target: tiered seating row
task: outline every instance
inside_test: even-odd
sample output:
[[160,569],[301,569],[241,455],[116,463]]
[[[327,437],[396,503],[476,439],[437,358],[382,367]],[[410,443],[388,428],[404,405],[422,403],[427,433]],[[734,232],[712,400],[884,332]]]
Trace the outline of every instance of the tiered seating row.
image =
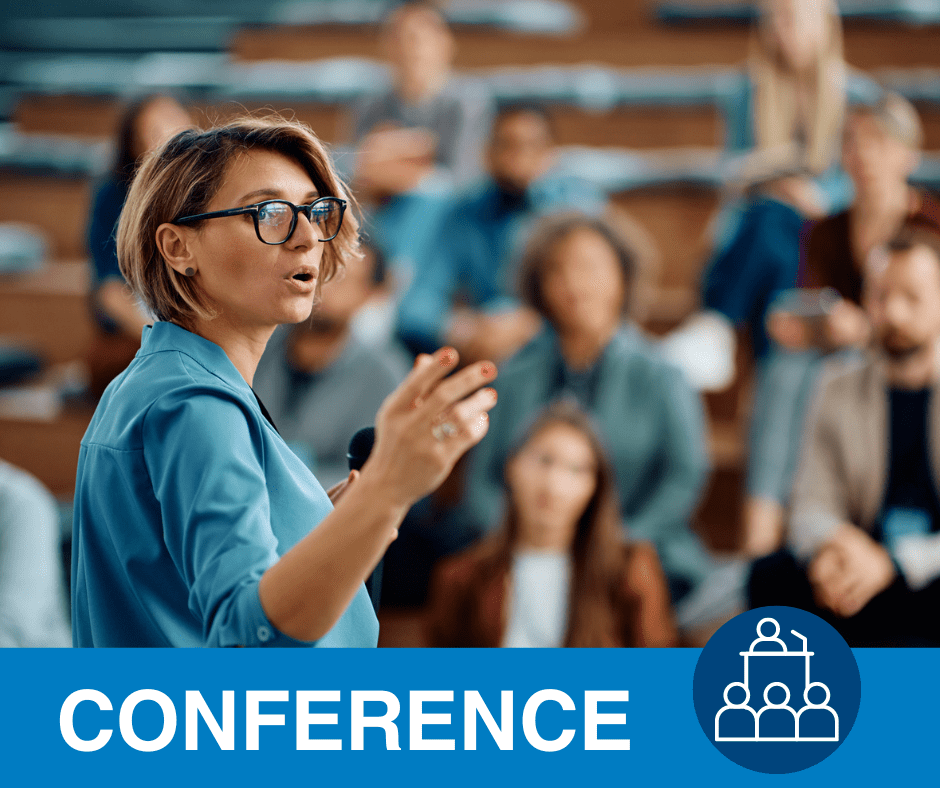
[[[7,91],[20,96],[12,116],[21,130],[101,137],[112,134],[123,97],[146,90],[182,91],[196,107],[226,114],[266,106],[297,113],[331,142],[345,137],[341,116],[351,102],[382,89],[388,82],[387,70],[376,60],[345,58],[298,61],[229,62],[224,56],[171,53],[153,53],[144,57],[31,58],[0,65]],[[555,65],[480,69],[464,73],[502,101],[540,100],[556,107],[561,143],[641,147],[677,145],[721,145],[721,109],[735,94],[740,72],[723,67],[620,68],[594,65]],[[874,74],[884,85],[916,101],[924,116],[928,149],[940,148],[940,69],[885,69]]]
[[[739,65],[747,56],[749,32],[744,26],[697,29],[640,26],[621,28],[602,25],[583,35],[563,38],[472,30],[462,32],[458,39],[456,66],[462,69],[543,64],[549,55],[553,62],[573,64],[586,62],[625,67]],[[375,36],[342,29],[326,32],[322,28],[312,26],[285,28],[250,28],[241,30],[234,36],[229,50],[235,58],[246,61],[275,59],[308,60],[312,58],[349,57],[377,58],[381,56],[380,44]],[[845,33],[846,59],[854,66],[867,69],[937,65],[937,28],[903,28],[868,25],[848,28]]]
[[[233,35],[246,26],[264,26],[276,28],[303,26],[367,29],[372,33],[395,2],[390,0],[313,3],[291,0],[261,3],[250,0],[233,0],[224,4],[179,2],[150,4],[145,9],[136,3],[84,3],[79,11],[73,3],[50,7],[46,2],[39,13],[29,8],[10,13],[0,31],[0,49],[63,52],[147,52],[157,49],[200,52],[225,52]],[[453,0],[446,4],[445,12],[450,23],[460,28],[513,31],[517,33],[562,36],[573,34],[583,28],[586,21],[577,8],[562,0]]]
[[[746,0],[722,0],[718,3],[699,0],[668,0],[657,4],[655,11],[658,21],[674,24],[712,24],[731,23],[748,24],[758,17],[757,4]],[[866,22],[893,23],[915,26],[930,26],[940,24],[940,5],[927,2],[911,2],[907,0],[839,0],[839,14],[848,22]]]

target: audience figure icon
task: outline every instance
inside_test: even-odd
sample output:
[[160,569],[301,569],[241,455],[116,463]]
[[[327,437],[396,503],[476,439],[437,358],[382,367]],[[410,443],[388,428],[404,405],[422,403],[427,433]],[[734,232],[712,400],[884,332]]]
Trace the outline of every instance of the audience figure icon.
[[[780,625],[774,618],[764,618],[757,624],[757,637],[746,652],[739,652],[744,661],[744,680],[728,683],[723,695],[725,704],[715,715],[715,742],[752,742],[839,741],[839,716],[829,705],[831,692],[824,683],[810,681],[810,662],[814,653],[808,650],[806,638],[794,630],[790,633],[802,641],[802,650],[792,652],[780,637]],[[766,659],[796,658],[804,661],[804,684],[802,696],[805,705],[797,710],[790,705],[792,689],[780,681],[771,682],[763,689],[764,706],[757,710],[751,707],[750,659]],[[732,699],[733,692],[738,699]]]
[[[733,682],[724,689],[724,696],[725,706],[716,714],[716,741],[747,741],[756,740],[758,719],[757,713],[748,705],[750,698],[750,692],[746,684],[739,682]],[[736,703],[730,699],[729,693],[736,688],[742,690],[744,694],[740,701]]]
[[[757,713],[757,738],[763,740],[790,740],[796,738],[798,725],[796,712],[789,707],[790,695],[789,687],[780,682],[773,682],[764,689],[763,697],[766,705]],[[775,703],[771,698],[771,693],[776,687],[783,691],[783,699]]]

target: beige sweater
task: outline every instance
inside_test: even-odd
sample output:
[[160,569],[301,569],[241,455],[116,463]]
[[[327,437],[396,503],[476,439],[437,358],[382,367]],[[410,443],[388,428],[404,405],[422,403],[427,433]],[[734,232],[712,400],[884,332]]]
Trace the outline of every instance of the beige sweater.
[[[862,358],[850,360],[839,359],[828,362],[820,380],[813,407],[807,419],[791,505],[789,539],[790,547],[800,559],[809,560],[831,537],[841,523],[850,523],[870,533],[880,512],[888,478],[889,430],[889,399],[885,360],[880,354],[872,353]],[[893,556],[913,589],[922,587],[940,575],[940,534],[907,537],[900,542]],[[928,427],[929,454],[935,482],[940,491],[940,397],[936,395],[938,380],[934,382],[935,395],[929,399]],[[940,374],[940,360],[935,366]]]

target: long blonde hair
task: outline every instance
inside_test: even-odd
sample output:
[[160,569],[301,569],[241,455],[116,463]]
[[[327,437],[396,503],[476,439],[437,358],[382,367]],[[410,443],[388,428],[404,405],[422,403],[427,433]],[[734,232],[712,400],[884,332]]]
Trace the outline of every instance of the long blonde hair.
[[[758,150],[780,149],[793,145],[800,124],[797,79],[785,61],[771,28],[773,0],[765,0],[761,4],[760,20],[752,32],[749,68],[754,88],[754,124],[755,146]],[[811,173],[818,174],[826,170],[835,159],[838,151],[846,112],[846,65],[844,60],[841,20],[834,0],[801,0],[813,4],[826,14],[824,35],[825,39],[813,66],[814,88],[810,97],[809,117],[805,119],[806,140],[803,164]]]

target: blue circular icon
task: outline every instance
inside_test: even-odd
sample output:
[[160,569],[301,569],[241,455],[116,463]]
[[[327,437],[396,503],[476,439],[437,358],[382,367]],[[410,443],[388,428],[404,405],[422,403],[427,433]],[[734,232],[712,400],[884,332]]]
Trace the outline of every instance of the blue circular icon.
[[858,713],[861,695],[860,676],[853,652],[834,628],[814,614],[790,607],[765,607],[743,613],[722,626],[707,643],[698,660],[693,681],[693,698],[698,719],[706,736],[725,757],[753,771],[778,774],[797,772],[815,765],[833,753],[850,732]]

